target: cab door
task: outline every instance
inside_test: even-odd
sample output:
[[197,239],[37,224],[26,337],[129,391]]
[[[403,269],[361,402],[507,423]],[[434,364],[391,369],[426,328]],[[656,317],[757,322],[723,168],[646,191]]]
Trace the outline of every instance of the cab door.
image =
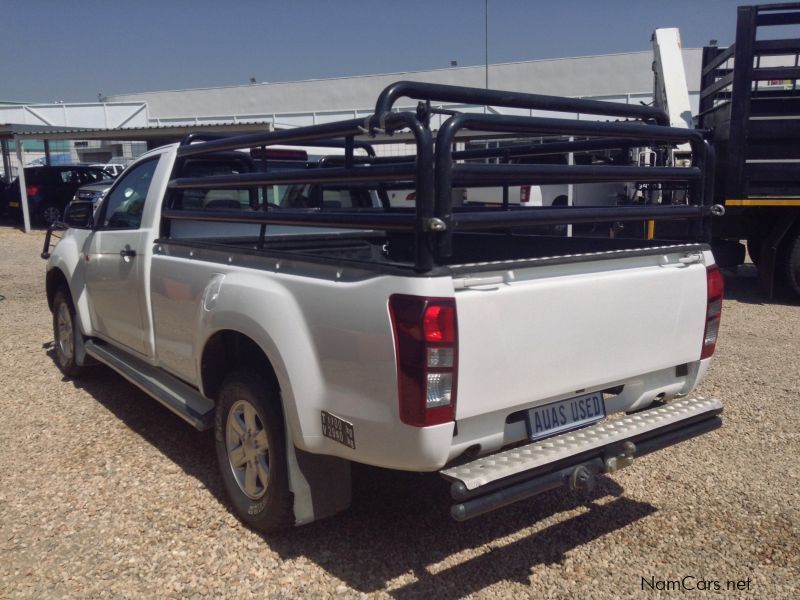
[[145,284],[147,249],[150,231],[142,228],[142,217],[160,157],[156,156],[135,166],[118,181],[110,191],[102,206],[85,255],[86,265],[86,284],[94,329],[101,337],[142,354],[146,354],[148,337],[145,301]]

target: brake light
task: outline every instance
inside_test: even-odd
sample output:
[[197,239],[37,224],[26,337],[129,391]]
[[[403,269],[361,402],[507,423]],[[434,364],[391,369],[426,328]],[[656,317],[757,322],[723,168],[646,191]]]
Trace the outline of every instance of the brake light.
[[289,160],[308,161],[308,154],[306,150],[275,148],[256,147],[250,149],[251,158],[256,159],[272,159]]
[[396,294],[389,298],[389,308],[393,327],[398,377],[399,412],[402,422],[419,427],[444,423],[453,420],[456,400],[457,348],[457,327],[455,301],[451,298],[433,298]]
[[520,203],[527,203],[530,198],[530,191],[531,185],[524,185],[520,187]]
[[28,198],[35,196],[38,192],[40,187],[33,184],[29,184],[27,185],[26,186],[26,194]]
[[423,319],[423,328],[426,342],[438,342],[453,343],[455,335],[454,313],[455,309],[451,306],[429,305],[425,311]]
[[707,302],[706,321],[701,353],[701,359],[709,358],[713,355],[718,337],[722,307],[722,303],[724,292],[724,281],[720,269],[715,265],[707,268]]

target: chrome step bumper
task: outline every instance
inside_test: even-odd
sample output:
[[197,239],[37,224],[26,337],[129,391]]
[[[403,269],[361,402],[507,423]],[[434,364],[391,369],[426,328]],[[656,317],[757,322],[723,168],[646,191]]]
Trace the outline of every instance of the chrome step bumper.
[[634,458],[715,429],[721,425],[722,403],[715,399],[696,398],[676,400],[662,406],[619,418],[603,421],[594,425],[515,448],[442,470],[441,475],[451,481],[451,495],[458,503],[451,508],[451,515],[457,520],[465,520],[567,483],[575,489],[592,486],[596,474],[613,472],[632,463]]

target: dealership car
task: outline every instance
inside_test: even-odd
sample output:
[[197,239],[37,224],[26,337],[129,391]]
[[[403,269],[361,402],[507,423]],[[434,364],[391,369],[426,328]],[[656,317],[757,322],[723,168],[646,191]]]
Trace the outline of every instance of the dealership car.
[[125,165],[118,162],[110,162],[108,163],[94,163],[89,165],[95,167],[102,168],[115,178],[124,171]]
[[105,179],[98,182],[84,185],[78,188],[72,200],[90,201],[96,205],[114,183],[114,179]]
[[[86,184],[112,180],[112,176],[102,168],[79,165],[60,165],[58,166],[25,167],[25,177],[29,214],[35,223],[48,225],[61,220],[65,207],[73,198],[78,188]],[[9,212],[21,218],[22,212],[19,178],[15,178],[7,190]]]

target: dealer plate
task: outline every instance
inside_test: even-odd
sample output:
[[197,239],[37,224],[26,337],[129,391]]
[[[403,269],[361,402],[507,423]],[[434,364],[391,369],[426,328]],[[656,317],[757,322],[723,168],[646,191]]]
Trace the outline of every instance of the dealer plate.
[[529,440],[536,440],[581,427],[600,421],[606,416],[602,392],[593,393],[567,399],[532,408],[527,411],[525,420]]
[[342,419],[325,411],[321,411],[322,435],[351,448],[355,449],[354,428],[353,424]]

